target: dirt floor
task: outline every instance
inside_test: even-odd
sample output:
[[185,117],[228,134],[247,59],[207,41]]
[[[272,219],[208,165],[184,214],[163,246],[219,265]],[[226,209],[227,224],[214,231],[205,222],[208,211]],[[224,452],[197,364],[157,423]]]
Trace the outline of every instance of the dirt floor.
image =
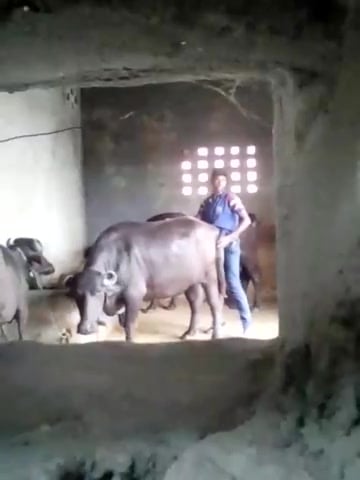
[[[30,305],[30,317],[26,332],[26,339],[46,343],[85,343],[97,341],[124,341],[123,329],[119,325],[116,317],[106,317],[107,326],[99,327],[99,331],[96,335],[80,336],[75,332],[79,321],[79,314],[75,304],[60,291],[49,291],[45,292],[31,292]],[[149,343],[178,342],[180,336],[187,328],[190,316],[189,308],[184,298],[180,297],[177,302],[177,309],[170,311],[160,308],[145,313],[140,313],[138,318],[135,339],[136,343]],[[262,305],[261,309],[253,313],[254,323],[247,333],[247,338],[264,340],[276,338],[278,334],[278,318],[276,304],[268,301]],[[226,321],[222,334],[223,338],[239,337],[243,336],[240,322],[236,311],[224,306],[224,317]],[[208,306],[204,304],[202,308],[201,321],[201,329],[206,328],[211,325],[211,318]],[[200,333],[193,339],[204,340],[209,339],[209,334]],[[10,339],[16,339],[16,329],[12,328],[7,331]],[[167,305],[168,300],[162,302]]]

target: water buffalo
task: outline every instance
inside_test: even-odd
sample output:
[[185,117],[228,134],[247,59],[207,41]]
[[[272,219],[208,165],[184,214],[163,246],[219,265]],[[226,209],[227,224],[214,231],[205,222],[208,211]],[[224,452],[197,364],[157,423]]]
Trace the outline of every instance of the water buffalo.
[[77,280],[77,290],[79,295],[84,295],[84,303],[77,332],[85,335],[97,332],[97,320],[102,310],[108,315],[114,315],[123,304],[125,308],[125,317],[122,323],[127,341],[133,341],[133,327],[143,300],[172,297],[184,293],[190,305],[191,315],[189,328],[180,338],[185,338],[196,333],[198,328],[198,310],[203,301],[203,290],[210,308],[212,317],[212,338],[217,338],[222,320],[222,301],[225,290],[225,282],[223,249],[217,247],[218,232],[216,228],[192,217],[182,217],[156,222],[124,222],[111,226],[101,233],[92,246],[84,267]]
[[[166,306],[161,305],[159,301],[155,299],[152,299],[147,307],[141,310],[143,313],[147,313],[150,309],[155,309],[157,305],[166,310],[172,310],[176,308],[176,304],[175,297],[171,297],[169,304]],[[151,217],[146,220],[148,222],[153,222],[160,221],[168,219],[182,217],[187,216],[183,213],[179,212],[167,212],[159,214],[158,214]]]
[[27,298],[29,286],[28,281],[29,278],[38,278],[38,275],[53,273],[54,269],[52,265],[48,261],[39,250],[40,241],[29,238],[20,238],[13,241],[7,241],[7,247],[0,245],[0,333],[5,339],[7,338],[4,330],[4,325],[11,323],[15,320],[17,324],[18,334],[19,341],[23,339],[23,328],[27,321],[28,315],[28,298]]
[[19,237],[14,239],[7,239],[6,246],[12,250],[18,250],[25,258],[29,268],[27,268],[27,280],[30,289],[41,289],[42,285],[40,279],[40,275],[46,276],[51,275],[56,271],[54,267],[43,254],[43,246],[41,242],[35,238]]
[[[258,221],[256,216],[253,212],[248,214],[252,222],[248,229],[244,231],[241,237],[240,277],[241,283],[246,293],[250,282],[252,282],[254,287],[254,298],[250,308],[253,310],[260,307],[259,295],[261,274],[257,256],[258,246]],[[158,214],[147,219],[147,222],[152,222],[159,221],[171,218],[183,217],[186,214],[179,212],[167,212]],[[156,299],[152,299],[148,306],[141,311],[146,314],[151,309],[155,309],[157,305]],[[159,305],[166,310],[171,310],[176,308],[176,304],[175,297],[171,297],[169,305],[165,306]],[[230,308],[235,308],[232,301],[229,297],[226,301],[226,305]]]

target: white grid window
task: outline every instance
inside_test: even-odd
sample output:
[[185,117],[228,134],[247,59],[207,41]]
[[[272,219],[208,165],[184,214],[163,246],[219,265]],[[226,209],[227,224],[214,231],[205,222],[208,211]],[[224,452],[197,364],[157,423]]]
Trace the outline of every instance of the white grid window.
[[218,145],[214,147],[206,146],[200,146],[192,151],[181,163],[182,195],[189,196],[195,195],[204,196],[209,194],[209,185],[210,175],[213,168],[225,169],[229,175],[228,186],[230,191],[237,194],[254,194],[258,192],[257,149],[255,145],[230,145],[226,146]]

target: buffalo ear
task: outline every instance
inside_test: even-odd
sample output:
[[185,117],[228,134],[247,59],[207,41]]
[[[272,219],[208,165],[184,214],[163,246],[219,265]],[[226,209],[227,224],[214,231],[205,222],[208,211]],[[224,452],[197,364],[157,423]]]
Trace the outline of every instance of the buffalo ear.
[[107,271],[103,276],[103,285],[107,287],[110,287],[115,285],[117,281],[118,277],[115,271]]

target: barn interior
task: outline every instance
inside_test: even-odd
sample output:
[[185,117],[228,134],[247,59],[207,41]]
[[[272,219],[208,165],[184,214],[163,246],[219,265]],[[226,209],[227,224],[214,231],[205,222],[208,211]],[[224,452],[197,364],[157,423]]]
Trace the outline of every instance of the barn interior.
[[[209,145],[242,147],[251,137],[259,152],[259,191],[243,198],[276,236],[276,256],[267,256],[268,288],[275,294],[279,317],[279,339],[227,338],[215,341],[166,342],[128,345],[121,341],[91,341],[85,345],[58,345],[53,334],[74,325],[73,307],[59,297],[60,293],[32,295],[31,325],[37,325],[26,341],[1,344],[0,478],[33,479],[126,479],[231,478],[358,479],[360,467],[358,444],[359,429],[358,322],[360,315],[360,169],[358,131],[360,120],[360,104],[356,93],[359,80],[359,8],[354,1],[336,0],[315,4],[278,0],[278,12],[267,2],[225,1],[221,7],[215,2],[99,2],[33,1],[25,3],[1,0],[0,62],[1,244],[11,237],[26,235],[40,238],[58,276],[79,266],[84,246],[107,224],[120,217],[142,219],[166,207],[193,210],[200,197],[172,194],[181,191],[183,151]],[[54,313],[56,303],[63,313],[61,321]],[[155,313],[165,322],[170,312]],[[44,315],[44,302],[52,305]],[[130,158],[139,165],[125,164]]]

